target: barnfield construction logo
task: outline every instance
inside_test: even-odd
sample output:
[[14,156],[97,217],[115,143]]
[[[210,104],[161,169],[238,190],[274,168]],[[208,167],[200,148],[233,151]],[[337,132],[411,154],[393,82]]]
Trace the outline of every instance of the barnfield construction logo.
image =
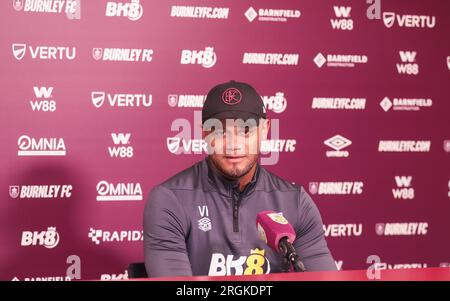
[[326,64],[327,67],[351,67],[351,68],[368,63],[368,59],[367,55],[355,54],[327,54],[325,55],[320,52],[313,59],[314,63],[316,64],[318,68],[322,68]]
[[253,22],[257,18],[258,21],[281,22],[286,22],[293,19],[299,19],[301,15],[300,10],[296,9],[289,9],[257,8],[250,7],[243,13],[249,22]]

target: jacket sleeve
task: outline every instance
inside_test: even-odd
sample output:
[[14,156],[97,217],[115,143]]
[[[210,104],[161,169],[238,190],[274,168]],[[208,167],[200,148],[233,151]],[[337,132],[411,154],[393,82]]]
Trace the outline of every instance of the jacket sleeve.
[[191,276],[192,272],[186,246],[186,237],[188,230],[188,223],[184,210],[175,195],[172,191],[162,186],[158,186],[151,191],[144,210],[143,224],[144,238],[144,254],[146,270],[149,277],[178,276]]
[[297,252],[307,271],[337,270],[337,268],[333,258],[328,248],[324,235],[323,223],[318,209],[309,195],[304,191],[303,187],[300,188],[299,203],[299,223],[295,230],[297,237],[293,244]]

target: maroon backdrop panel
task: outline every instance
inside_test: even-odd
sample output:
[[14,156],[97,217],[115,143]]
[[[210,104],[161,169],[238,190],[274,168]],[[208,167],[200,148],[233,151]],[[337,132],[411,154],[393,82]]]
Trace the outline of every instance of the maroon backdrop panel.
[[9,0],[0,2],[0,193],[0,280],[62,279],[67,276],[84,279],[112,279],[126,277],[127,263],[143,261],[142,216],[145,201],[152,187],[204,157],[199,127],[200,113],[204,97],[212,86],[234,79],[252,84],[262,96],[272,122],[272,131],[260,164],[287,180],[303,185],[320,209],[329,246],[339,269],[366,269],[376,262],[380,269],[415,267],[448,266],[450,261],[450,101],[450,5],[449,1],[329,1],[224,1],[71,0],[63,1]]

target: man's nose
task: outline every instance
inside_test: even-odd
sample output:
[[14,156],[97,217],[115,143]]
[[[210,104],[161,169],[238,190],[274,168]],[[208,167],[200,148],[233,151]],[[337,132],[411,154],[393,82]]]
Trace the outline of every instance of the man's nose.
[[241,152],[245,149],[245,140],[244,138],[237,134],[237,130],[229,130],[231,131],[227,131],[226,142],[225,141],[226,148],[226,152],[228,153]]

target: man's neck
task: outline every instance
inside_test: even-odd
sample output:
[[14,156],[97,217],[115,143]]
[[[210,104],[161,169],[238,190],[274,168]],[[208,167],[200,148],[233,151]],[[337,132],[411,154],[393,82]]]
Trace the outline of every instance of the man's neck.
[[242,192],[245,188],[251,181],[256,171],[257,164],[254,164],[254,165],[248,173],[242,177],[238,179],[239,185],[239,190]]
[[209,161],[209,165],[215,170],[215,172],[219,174],[224,180],[232,182],[237,182],[239,185],[239,190],[242,192],[245,188],[252,180],[255,174],[257,167],[257,163],[251,168],[247,174],[238,179],[233,179],[228,177],[219,170],[215,165],[208,157],[206,161]]

